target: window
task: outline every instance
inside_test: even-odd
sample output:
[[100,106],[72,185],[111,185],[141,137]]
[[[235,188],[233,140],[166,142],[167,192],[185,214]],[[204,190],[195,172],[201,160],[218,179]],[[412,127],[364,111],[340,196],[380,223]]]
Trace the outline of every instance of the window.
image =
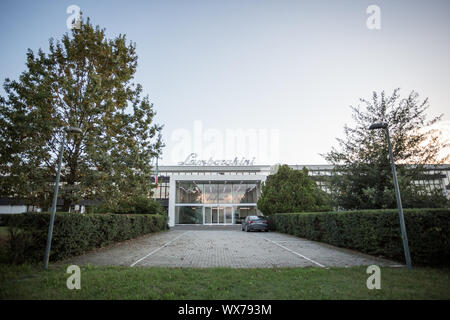
[[202,206],[192,207],[194,206],[176,206],[175,209],[175,223],[178,224],[203,224],[203,219]]
[[202,198],[203,192],[203,185],[194,183],[195,182],[178,182],[176,188],[176,202],[179,203],[201,203],[203,202]]
[[244,201],[241,201],[241,203],[256,203],[257,201],[257,185],[255,184],[247,184],[246,187]]
[[218,194],[219,200],[218,198],[218,203],[223,204],[231,204],[232,202],[232,185],[230,184],[220,184],[222,185],[218,185]]
[[212,204],[217,203],[218,199],[218,185],[216,184],[205,184],[204,187],[204,203],[208,204]]
[[256,206],[235,206],[234,209],[235,223],[237,223],[238,224],[243,222],[247,216],[257,215],[257,211]]
[[233,184],[232,189],[233,187],[233,203],[242,203],[245,196],[246,185],[244,184]]

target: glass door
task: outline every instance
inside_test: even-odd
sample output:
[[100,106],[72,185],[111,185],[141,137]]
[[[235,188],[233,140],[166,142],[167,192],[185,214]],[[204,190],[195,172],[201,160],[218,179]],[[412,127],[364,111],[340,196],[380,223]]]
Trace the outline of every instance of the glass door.
[[218,223],[223,224],[225,223],[224,217],[225,213],[225,208],[223,207],[219,207],[217,208],[218,210]]
[[218,209],[220,208],[216,207],[212,207],[211,209],[212,213],[212,224],[216,224],[219,223],[219,218],[218,220],[219,215],[219,211]]
[[204,217],[204,223],[207,224],[211,224],[212,222],[212,208],[210,207],[204,207],[205,216]]
[[216,206],[218,207],[212,206],[205,206],[204,209],[204,224],[232,224],[233,222],[233,208],[230,206]]
[[227,224],[231,224],[233,223],[232,218],[232,209],[234,208],[230,207],[224,207],[225,215],[225,223]]

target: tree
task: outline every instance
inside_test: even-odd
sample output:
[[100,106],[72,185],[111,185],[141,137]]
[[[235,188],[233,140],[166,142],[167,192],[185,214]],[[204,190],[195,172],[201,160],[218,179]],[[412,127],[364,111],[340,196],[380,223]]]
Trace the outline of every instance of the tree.
[[83,133],[75,136],[68,135],[62,165],[60,196],[64,201],[64,210],[81,199],[101,199],[110,204],[138,195],[150,196],[152,186],[149,182],[151,175],[151,159],[160,154],[162,146],[161,135],[162,126],[154,123],[155,112],[147,96],[142,97],[142,86],[132,82],[137,66],[135,44],[126,42],[126,35],[120,35],[114,39],[106,39],[105,30],[93,26],[88,18],[86,22],[81,21],[80,28],[64,35],[60,41],[49,40],[49,53],[45,54],[41,49],[35,54],[30,48],[27,54],[26,69],[17,81],[6,79],[4,85],[7,97],[0,97],[0,142],[2,146],[0,154],[0,192],[2,196],[23,198],[30,204],[48,208],[51,200],[56,170],[57,156],[62,137],[62,127],[73,126],[81,128]]
[[309,211],[326,211],[331,208],[327,205],[327,199],[326,195],[308,175],[308,170],[305,168],[301,171],[291,169],[288,165],[282,165],[275,174],[269,175],[266,181],[262,186],[262,193],[257,203],[258,207],[264,214],[269,215],[276,213],[300,212]]
[[426,112],[429,107],[428,98],[420,102],[419,95],[413,90],[406,99],[400,99],[399,89],[394,89],[392,96],[386,96],[384,91],[379,94],[374,92],[371,100],[360,99],[364,106],[352,107],[354,123],[354,127],[344,126],[345,139],[338,139],[339,149],[334,148],[324,156],[326,160],[335,165],[334,174],[330,180],[332,193],[337,206],[350,209],[396,208],[396,202],[386,139],[384,130],[367,130],[372,123],[382,121],[388,124],[397,171],[403,206],[408,207],[428,207],[445,206],[447,202],[440,189],[432,190],[426,190],[424,186],[417,185],[413,182],[424,179],[424,165],[441,163],[448,161],[449,157],[439,158],[439,151],[449,145],[440,139],[438,130],[428,128],[442,119],[442,115],[435,117],[428,121]]

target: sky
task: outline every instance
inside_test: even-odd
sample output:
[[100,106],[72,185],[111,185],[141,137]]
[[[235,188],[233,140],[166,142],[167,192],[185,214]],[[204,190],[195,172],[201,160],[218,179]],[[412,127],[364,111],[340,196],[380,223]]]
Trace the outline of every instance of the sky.
[[[0,80],[17,78],[24,71],[27,49],[48,51],[48,38],[60,39],[67,31],[68,7],[75,4],[95,24],[105,28],[108,39],[123,33],[137,45],[138,65],[134,81],[141,84],[157,112],[156,121],[164,126],[162,133],[165,145],[159,164],[177,164],[194,151],[199,159],[251,159],[256,164],[326,164],[322,155],[337,145],[336,138],[343,138],[343,125],[352,123],[350,105],[357,106],[360,98],[370,98],[373,91],[390,93],[399,86],[402,98],[414,90],[430,100],[429,117],[445,113],[440,126],[444,140],[450,137],[450,1],[378,1],[227,0],[95,1],[42,1],[0,0]],[[372,4],[379,8],[379,15],[368,9]]]

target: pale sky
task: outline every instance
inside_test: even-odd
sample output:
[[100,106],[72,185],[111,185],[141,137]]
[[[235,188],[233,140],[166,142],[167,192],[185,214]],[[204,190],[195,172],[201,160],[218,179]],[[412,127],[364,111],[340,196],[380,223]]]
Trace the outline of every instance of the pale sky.
[[[160,164],[173,164],[184,159],[191,152],[200,153],[203,158],[233,159],[235,155],[255,158],[255,164],[271,164],[278,162],[292,164],[326,164],[319,154],[328,152],[336,144],[335,137],[343,137],[343,125],[352,123],[350,105],[357,105],[360,98],[370,98],[373,90],[390,92],[399,86],[403,97],[413,90],[430,99],[429,116],[445,113],[442,126],[446,138],[450,137],[450,60],[450,1],[278,1],[253,0],[107,1],[1,1],[0,5],[1,49],[0,56],[0,79],[16,79],[24,69],[27,48],[48,50],[48,38],[60,39],[66,31],[67,7],[72,4],[80,7],[84,17],[106,29],[107,36],[111,38],[121,33],[137,44],[138,68],[135,80],[141,84],[155,106],[158,123],[164,124],[163,136],[166,146]],[[369,29],[365,22],[371,14],[365,12],[370,4],[380,7],[381,29]],[[257,139],[237,147],[230,135],[247,136]]]

